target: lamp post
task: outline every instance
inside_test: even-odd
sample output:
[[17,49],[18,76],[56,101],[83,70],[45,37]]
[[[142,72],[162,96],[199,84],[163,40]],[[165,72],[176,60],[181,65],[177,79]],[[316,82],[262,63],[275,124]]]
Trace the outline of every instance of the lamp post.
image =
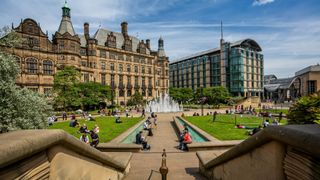
[[201,98],[201,116],[203,116],[204,115],[203,110],[203,102],[204,104],[203,95],[203,85],[200,86],[201,90],[200,88]]

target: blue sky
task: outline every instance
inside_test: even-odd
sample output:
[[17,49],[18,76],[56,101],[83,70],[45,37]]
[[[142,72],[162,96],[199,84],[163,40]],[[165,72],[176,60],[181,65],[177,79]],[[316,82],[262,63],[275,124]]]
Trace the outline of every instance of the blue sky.
[[[251,38],[257,41],[262,48],[265,56],[265,74],[274,74],[279,77],[286,77],[293,76],[295,72],[310,65],[320,63],[320,0],[314,0],[89,0],[67,0],[71,10],[72,21],[77,33],[83,34],[83,22],[90,22],[90,32],[92,36],[99,26],[115,31],[120,31],[120,24],[123,20],[128,22],[129,34],[144,39],[151,39],[152,48],[157,50],[157,41],[160,36],[164,37],[166,54],[172,60],[211,48],[218,47],[220,36],[220,20],[224,22],[224,40],[231,42],[246,38]],[[12,0],[2,0],[0,8],[0,26],[11,25],[12,21],[16,27],[23,18],[32,18],[39,22],[44,32],[48,30],[50,36],[58,29],[61,18],[61,9],[65,0],[26,0],[22,1]]]

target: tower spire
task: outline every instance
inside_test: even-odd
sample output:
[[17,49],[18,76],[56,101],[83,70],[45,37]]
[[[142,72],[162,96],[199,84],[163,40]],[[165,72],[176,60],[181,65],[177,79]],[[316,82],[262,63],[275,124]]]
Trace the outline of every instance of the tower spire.
[[223,22],[221,20],[221,39],[223,39]]

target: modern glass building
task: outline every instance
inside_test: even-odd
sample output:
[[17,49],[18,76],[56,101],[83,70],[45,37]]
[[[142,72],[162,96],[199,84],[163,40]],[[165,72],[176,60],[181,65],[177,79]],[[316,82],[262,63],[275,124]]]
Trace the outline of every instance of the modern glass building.
[[233,43],[225,42],[222,38],[220,41],[220,48],[211,49],[206,51],[194,54],[174,61],[170,63],[170,87],[187,87],[195,90],[200,87],[225,86],[233,96],[238,96],[248,97],[251,96],[257,96],[262,97],[263,90],[264,70],[262,49],[256,41],[249,39],[240,40]]

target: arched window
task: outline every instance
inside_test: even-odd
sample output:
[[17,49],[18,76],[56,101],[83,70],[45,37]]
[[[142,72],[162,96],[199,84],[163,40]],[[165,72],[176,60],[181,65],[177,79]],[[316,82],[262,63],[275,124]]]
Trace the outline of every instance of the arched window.
[[48,60],[44,60],[43,63],[43,74],[45,74],[49,75],[53,74],[53,65],[52,61]]
[[36,74],[38,70],[37,59],[33,58],[28,58],[26,61],[27,69],[27,73],[32,74]]

